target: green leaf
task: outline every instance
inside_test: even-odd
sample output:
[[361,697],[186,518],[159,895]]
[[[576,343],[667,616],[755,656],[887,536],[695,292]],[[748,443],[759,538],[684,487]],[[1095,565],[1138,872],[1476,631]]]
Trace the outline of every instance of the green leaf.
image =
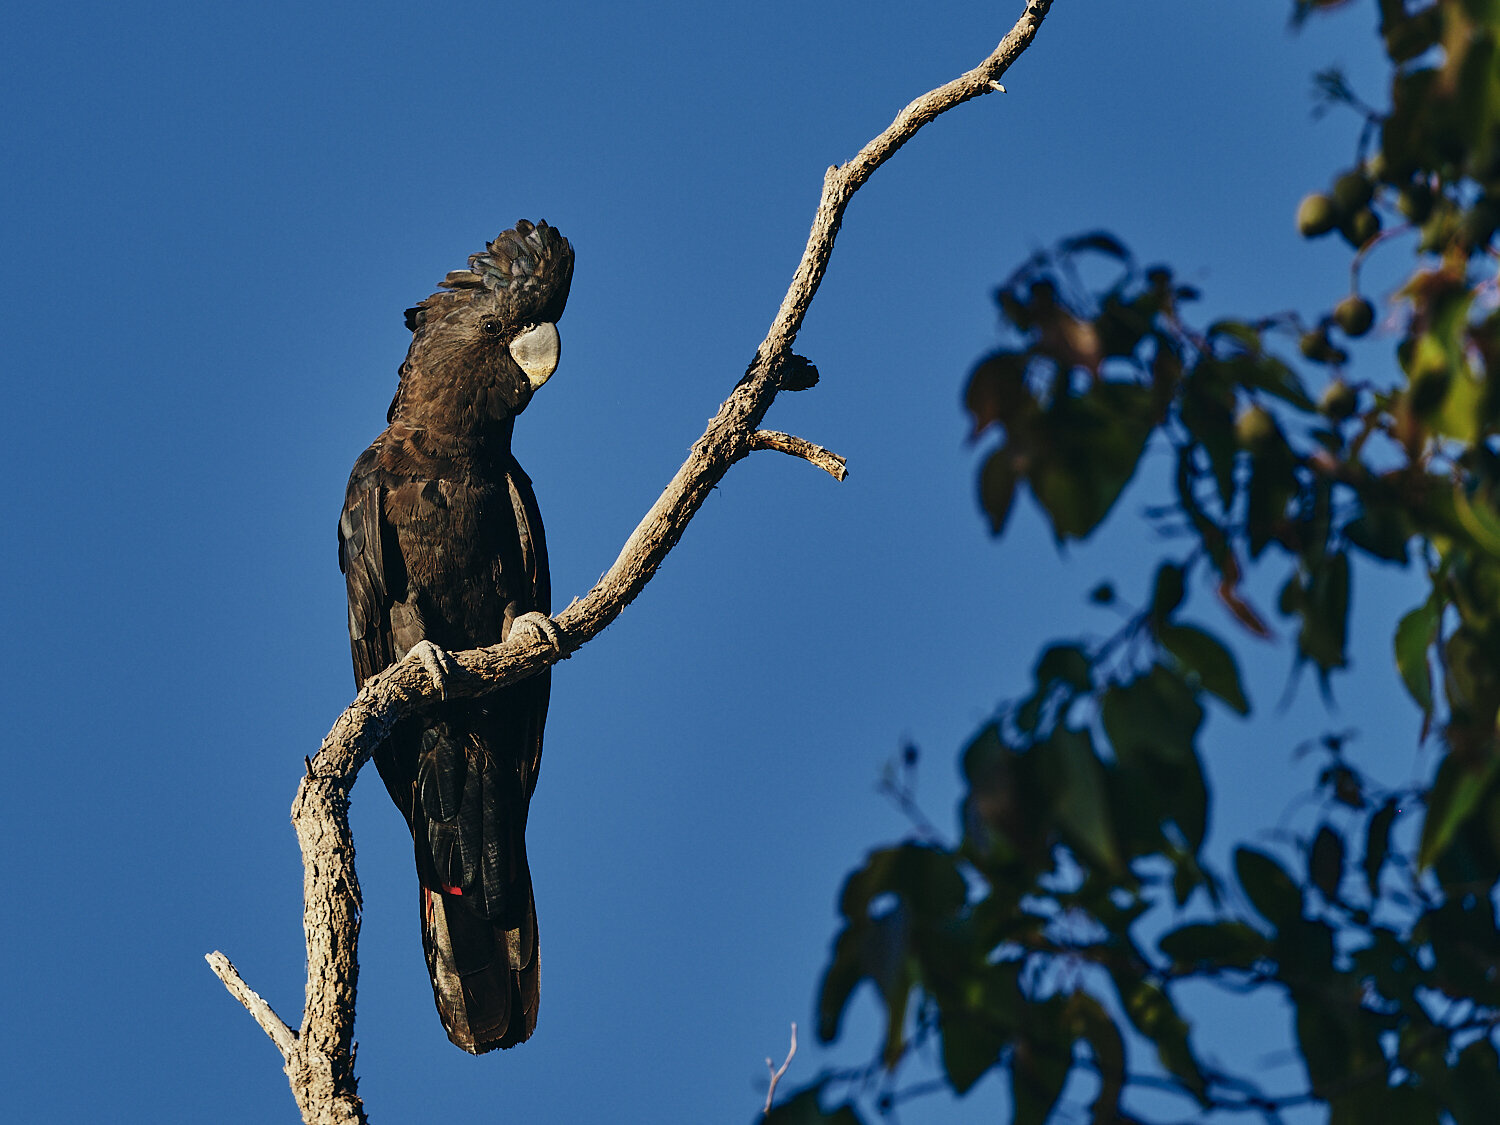
[[1111,972],[1124,1009],[1134,1028],[1153,1042],[1163,1066],[1182,1081],[1202,1102],[1206,1095],[1207,1085],[1188,1042],[1189,1026],[1182,1018],[1167,993],[1157,985],[1141,978],[1128,976],[1120,969]]
[[1355,952],[1352,957],[1354,973],[1359,979],[1371,981],[1383,999],[1399,1005],[1409,1013],[1422,1010],[1416,999],[1416,989],[1426,986],[1426,980],[1415,955],[1394,932],[1385,927],[1377,926],[1372,929],[1373,940],[1371,944]]
[[1318,831],[1309,852],[1308,863],[1309,881],[1318,888],[1327,902],[1337,901],[1339,889],[1342,879],[1345,854],[1344,840],[1326,823]]
[[1487,1038],[1480,1038],[1467,1046],[1459,1054],[1448,1099],[1448,1107],[1457,1125],[1492,1125],[1496,1106],[1500,1106],[1500,1058],[1493,1043]]
[[1029,480],[1033,494],[1052,522],[1054,533],[1059,540],[1087,537],[1107,515],[1135,471],[1157,419],[1149,388],[1126,383],[1101,382],[1082,395],[1057,394],[1033,438],[1036,450]]
[[904,910],[898,907],[876,920],[866,930],[866,959],[871,977],[879,990],[886,1009],[886,1035],[882,1058],[888,1070],[894,1068],[904,1052],[906,1013],[916,981],[912,965],[906,955],[909,934]]
[[[1500,929],[1497,925],[1494,905],[1487,895],[1454,894],[1439,906],[1428,911],[1418,922],[1415,937],[1429,940],[1434,960],[1434,974],[1441,989],[1450,996],[1463,997],[1482,1008],[1500,1006],[1500,976],[1497,972],[1494,953],[1500,946]],[[1451,876],[1445,882],[1454,882]]]
[[1230,319],[1222,319],[1209,324],[1205,334],[1211,346],[1225,339],[1231,340],[1252,357],[1261,353],[1261,334],[1254,326],[1242,321]]
[[1133,358],[1142,340],[1151,332],[1153,316],[1157,310],[1149,297],[1126,302],[1118,292],[1112,292],[1104,300],[1100,313],[1094,324],[1103,354],[1107,357]]
[[[1173,401],[1183,376],[1182,348],[1179,343],[1168,334],[1158,331],[1151,334],[1153,354],[1150,370],[1152,393],[1159,408],[1164,408]],[[1496,325],[1500,328],[1500,318]]]
[[1247,715],[1250,709],[1234,657],[1218,639],[1205,631],[1189,625],[1169,624],[1158,629],[1158,638],[1163,647],[1177,660],[1185,672],[1195,677],[1203,689],[1216,696],[1237,713]]
[[1090,251],[1104,255],[1125,263],[1131,262],[1131,254],[1120,241],[1106,231],[1098,230],[1067,238],[1059,242],[1059,252],[1063,255],[1071,255],[1083,251]]
[[1117,874],[1124,872],[1107,800],[1105,768],[1096,755],[1089,731],[1058,727],[1047,741],[1033,748],[1031,755],[1044,789],[1054,794],[1052,811],[1065,840],[1083,860]]
[[1203,720],[1203,711],[1190,687],[1178,676],[1158,663],[1141,677],[1122,685],[1113,686],[1106,692],[1102,709],[1103,723],[1117,756],[1122,759],[1151,761],[1173,768],[1197,768],[1197,758],[1193,743]]
[[[1411,173],[1420,168],[1433,167],[1440,159],[1433,144],[1437,131],[1431,122],[1438,72],[1435,68],[1419,67],[1397,74],[1392,85],[1392,111],[1381,131],[1382,152],[1393,167]],[[1413,32],[1413,19],[1394,21],[1386,30],[1388,48],[1394,58],[1413,58],[1429,48],[1436,39],[1440,24],[1435,20],[1426,21],[1429,26]]]
[[[1354,1076],[1384,1069],[1386,1062],[1379,1040],[1380,1029],[1373,1014],[1359,1009],[1357,997],[1331,1003],[1326,988],[1293,992],[1297,1009],[1295,1027],[1313,1091],[1318,1097],[1327,1098],[1351,1087],[1349,1080]],[[1379,1091],[1385,1082],[1370,1084]]]
[[831,1042],[837,1037],[843,1012],[854,989],[866,976],[862,954],[862,931],[847,927],[837,936],[819,990],[817,1035],[822,1042]]
[[1451,750],[1440,764],[1432,789],[1427,798],[1427,809],[1418,856],[1418,867],[1425,869],[1431,866],[1446,850],[1465,821],[1474,813],[1500,767],[1500,756],[1491,752],[1480,755],[1477,759]]
[[847,878],[839,906],[847,925],[837,938],[818,996],[818,1036],[827,1043],[836,1037],[843,1012],[854,989],[867,978],[876,985],[887,1011],[886,1061],[893,1063],[904,1046],[904,1017],[912,988],[918,983],[919,962],[914,951],[932,933],[947,928],[967,902],[967,887],[952,855],[937,848],[912,843],[870,853],[864,866]]
[[[1450,584],[1465,594],[1459,604],[1461,623],[1442,643],[1439,652],[1445,692],[1449,705],[1449,742],[1470,745],[1476,740],[1490,738],[1495,730],[1500,702],[1500,663],[1495,659],[1496,643],[1484,625],[1491,606],[1500,607],[1500,598],[1476,600],[1471,595],[1493,585],[1482,580],[1476,590]],[[1466,731],[1469,737],[1454,737],[1460,731]],[[1482,573],[1490,567],[1476,568]],[[1471,625],[1471,618],[1481,618]]]
[[999,1052],[1008,1038],[978,1019],[961,1017],[949,1020],[945,1013],[942,1025],[941,1045],[944,1069],[955,1093],[963,1096],[998,1062]]
[[1012,1040],[1025,1020],[1025,1000],[1019,988],[1020,961],[981,965],[945,992],[941,1007],[941,1039],[943,1064],[949,1080],[958,1094],[963,1095],[986,1073],[998,1064],[1001,1050]]
[[867,857],[865,866],[850,877],[841,896],[840,911],[850,921],[868,918],[871,901],[887,894],[896,895],[909,905],[915,918],[927,921],[946,920],[962,908],[967,900],[967,887],[951,854],[937,847],[914,843],[905,843],[892,848],[876,850]]
[[1399,1062],[1423,1084],[1446,1099],[1451,1089],[1447,1036],[1431,1022],[1426,1013],[1418,1010],[1403,1021],[1397,1032],[1397,1049]]
[[972,418],[971,438],[978,436],[995,423],[1002,424],[1008,429],[1036,412],[1035,400],[1026,385],[1026,372],[1030,361],[1027,355],[1003,351],[991,354],[982,360],[971,373],[965,396],[965,405]]
[[1409,559],[1408,541],[1415,532],[1406,508],[1395,503],[1379,502],[1366,498],[1361,514],[1343,527],[1343,534],[1352,543],[1378,559],[1406,565]]
[[1258,558],[1277,535],[1279,527],[1285,522],[1288,506],[1298,492],[1299,486],[1295,473],[1296,459],[1278,431],[1267,447],[1254,449],[1248,458],[1249,472],[1247,488],[1246,529],[1251,559]]
[[1088,692],[1092,687],[1092,661],[1086,649],[1074,644],[1061,644],[1048,647],[1042,654],[1035,668],[1034,677],[1039,691],[1044,691],[1055,683],[1062,683],[1076,692]]
[[1339,763],[1325,768],[1319,776],[1319,786],[1326,786],[1330,789],[1335,800],[1346,807],[1354,809],[1363,809],[1366,804],[1363,788],[1363,783],[1359,775],[1346,765]]
[[876,985],[886,1011],[887,1038],[885,1056],[889,1062],[899,1055],[904,1043],[904,1018],[911,990],[916,982],[908,945],[910,933],[908,912],[899,904],[878,917],[853,921],[836,940],[833,956],[820,989],[818,1036],[825,1043],[836,1038],[843,1011],[854,988],[867,978]]
[[962,764],[969,791],[964,800],[963,814],[965,854],[988,872],[1003,871],[1007,880],[1014,878],[1016,864],[1030,862],[1035,852],[1040,852],[1036,811],[1028,807],[1022,797],[1021,754],[1004,743],[995,724],[990,724],[983,729],[964,751]]
[[1073,1036],[1089,1043],[1100,1082],[1100,1088],[1093,1103],[1091,1115],[1092,1125],[1114,1125],[1119,1119],[1119,1105],[1125,1083],[1125,1054],[1122,1036],[1114,1021],[1095,997],[1079,990],[1067,998],[1066,1017]]
[[[1426,9],[1412,16],[1402,16],[1406,5],[1402,4],[1394,13],[1395,18],[1383,18],[1380,30],[1385,39],[1387,53],[1393,63],[1406,62],[1426,52],[1436,43],[1440,32],[1441,9],[1436,7]],[[1383,11],[1390,10],[1383,5]]]
[[1192,689],[1180,676],[1159,664],[1144,675],[1124,685],[1111,686],[1105,693],[1101,710],[1103,726],[1115,755],[1117,800],[1113,807],[1121,830],[1128,833],[1132,855],[1148,853],[1165,846],[1157,826],[1165,820],[1175,823],[1195,853],[1206,829],[1207,789],[1194,742],[1204,713]]
[[1389,853],[1391,830],[1399,810],[1396,800],[1391,797],[1371,818],[1368,828],[1363,867],[1371,899],[1378,899],[1380,873]]
[[1014,1107],[1012,1125],[1043,1125],[1056,1105],[1073,1064],[1072,1042],[1062,1027],[1062,1005],[1055,999],[1031,1006],[1024,1034],[1016,1042],[1011,1059],[1011,1082]]
[[1177,849],[1170,849],[1167,856],[1173,865],[1172,886],[1174,903],[1180,908],[1185,905],[1195,890],[1201,887],[1206,889],[1211,899],[1217,904],[1218,900],[1218,893],[1215,881],[1203,869],[1193,853]]
[[1298,640],[1299,656],[1312,661],[1322,674],[1347,665],[1346,654],[1350,589],[1350,576],[1347,553],[1338,552],[1318,558],[1309,572],[1292,574],[1281,592],[1279,605],[1283,613],[1294,614],[1301,618]]
[[1277,963],[1281,979],[1290,984],[1305,984],[1329,994],[1336,982],[1334,967],[1335,946],[1332,926],[1320,919],[1295,918],[1281,925],[1272,944],[1272,957]]
[[1280,927],[1301,917],[1302,909],[1302,894],[1297,884],[1274,859],[1262,852],[1246,847],[1240,847],[1235,850],[1234,861],[1237,877],[1248,898],[1257,911],[1274,925]]
[[1232,384],[1217,363],[1205,358],[1193,368],[1182,384],[1182,397],[1179,409],[1181,420],[1208,457],[1217,489],[1222,512],[1227,514],[1233,505],[1235,492],[1234,473],[1237,449],[1234,427],[1235,392]]
[[1013,503],[1017,482],[1011,454],[1004,448],[993,452],[986,461],[981,473],[979,482],[980,502],[989,519],[991,535],[998,536],[1004,532]]
[[1328,1125],[1439,1125],[1443,1119],[1441,1108],[1432,1091],[1417,1085],[1388,1086],[1382,1075],[1374,1081],[1360,1083],[1337,1094],[1331,1099]]
[[1173,562],[1165,562],[1157,569],[1148,615],[1153,624],[1160,626],[1166,623],[1171,614],[1181,605],[1185,595],[1185,571],[1183,567]]
[[1317,408],[1296,372],[1282,360],[1272,355],[1264,354],[1257,357],[1235,357],[1225,361],[1231,373],[1243,386],[1261,390],[1292,405],[1299,410],[1310,412]]
[[1245,923],[1231,920],[1212,923],[1194,923],[1183,926],[1163,936],[1158,943],[1162,952],[1171,958],[1179,971],[1211,971],[1221,968],[1249,969],[1269,955],[1270,945],[1264,935]]
[[1429,647],[1435,642],[1441,615],[1442,602],[1435,589],[1434,594],[1422,605],[1403,616],[1396,630],[1394,641],[1396,662],[1405,686],[1425,715],[1430,714],[1433,706],[1432,675],[1428,655]]
[[1453,303],[1461,306],[1454,310],[1454,319],[1449,335],[1444,339],[1445,358],[1452,376],[1447,380],[1447,392],[1437,413],[1430,421],[1439,433],[1467,444],[1473,442],[1477,436],[1482,389],[1468,360],[1466,334],[1468,301]]
[[1500,516],[1481,496],[1470,497],[1470,490],[1461,485],[1455,485],[1453,495],[1454,511],[1459,522],[1472,538],[1475,544],[1491,557],[1500,559]]
[[861,1119],[853,1107],[847,1103],[828,1111],[823,1110],[820,1103],[820,1095],[826,1083],[822,1080],[799,1091],[792,1097],[778,1104],[766,1115],[756,1120],[764,1125],[862,1125]]
[[991,723],[984,726],[964,750],[961,760],[962,769],[966,780],[971,787],[982,784],[998,770],[1009,769],[1016,753],[1002,741],[997,724]]

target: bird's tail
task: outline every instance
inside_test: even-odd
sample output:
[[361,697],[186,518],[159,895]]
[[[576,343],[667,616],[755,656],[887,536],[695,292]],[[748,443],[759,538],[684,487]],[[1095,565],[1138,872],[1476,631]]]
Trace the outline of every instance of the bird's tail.
[[421,919],[425,954],[441,1019],[452,1043],[474,1054],[526,1041],[536,1026],[539,994],[539,967],[536,910],[524,839],[533,763],[528,771],[517,763],[535,762],[539,720],[515,723],[509,709],[496,713],[473,707],[421,731],[416,767],[414,840],[421,888]]
[[535,906],[528,878],[525,888],[527,907],[518,926],[508,929],[499,921],[486,918],[463,901],[463,895],[420,888],[424,948],[439,1013],[451,1042],[474,1055],[526,1041],[536,1026],[539,997],[539,958]]

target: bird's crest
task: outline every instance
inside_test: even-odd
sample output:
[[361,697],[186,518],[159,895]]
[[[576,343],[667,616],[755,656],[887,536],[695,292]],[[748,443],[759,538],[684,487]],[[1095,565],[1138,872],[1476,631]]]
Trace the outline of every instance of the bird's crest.
[[448,292],[436,293],[406,312],[406,326],[415,333],[424,326],[431,311],[464,305],[484,295],[497,304],[497,312],[507,323],[518,326],[556,321],[561,315],[569,294],[574,262],[573,249],[566,239],[544,221],[535,224],[520,219],[514,228],[499,234],[484,250],[469,257],[469,269],[449,272],[439,286]]

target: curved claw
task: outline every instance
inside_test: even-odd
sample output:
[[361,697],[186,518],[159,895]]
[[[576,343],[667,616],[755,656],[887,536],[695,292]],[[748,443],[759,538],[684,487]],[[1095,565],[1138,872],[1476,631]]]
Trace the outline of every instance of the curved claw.
[[562,634],[555,621],[548,615],[539,611],[531,611],[515,618],[512,622],[509,637],[514,638],[518,629],[531,633],[549,645],[556,651],[562,652]]
[[416,658],[427,672],[441,699],[447,700],[446,684],[447,677],[454,674],[458,668],[447,652],[426,639],[422,639],[408,651],[407,658]]

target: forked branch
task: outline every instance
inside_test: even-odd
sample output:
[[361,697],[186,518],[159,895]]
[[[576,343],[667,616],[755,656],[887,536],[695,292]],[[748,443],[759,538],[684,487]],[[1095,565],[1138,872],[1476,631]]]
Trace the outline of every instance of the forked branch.
[[[1034,38],[1053,0],[1028,0],[1024,13],[992,53],[972,70],[914,100],[848,163],[829,168],[804,253],[775,318],[747,370],[669,484],[627,540],[615,562],[589,593],[556,616],[559,646],[529,632],[498,646],[450,654],[456,670],[443,681],[445,698],[479,697],[522,679],[571,654],[605,628],[646,586],[704,501],[732,465],[757,449],[776,449],[802,457],[842,479],[843,459],[801,438],[757,429],[779,391],[807,387],[809,366],[791,351],[808,309],[823,278],[845,210],[860,186],[924,125],[953,107],[1001,88],[998,81]],[[439,691],[420,661],[408,658],[368,681],[328,734],[299,787],[292,811],[304,862],[304,930],[309,961],[302,1026],[293,1033],[217,952],[209,956],[211,966],[277,1045],[303,1118],[310,1125],[364,1122],[352,1058],[360,901],[346,801],[358,772],[400,718],[439,702]]]

